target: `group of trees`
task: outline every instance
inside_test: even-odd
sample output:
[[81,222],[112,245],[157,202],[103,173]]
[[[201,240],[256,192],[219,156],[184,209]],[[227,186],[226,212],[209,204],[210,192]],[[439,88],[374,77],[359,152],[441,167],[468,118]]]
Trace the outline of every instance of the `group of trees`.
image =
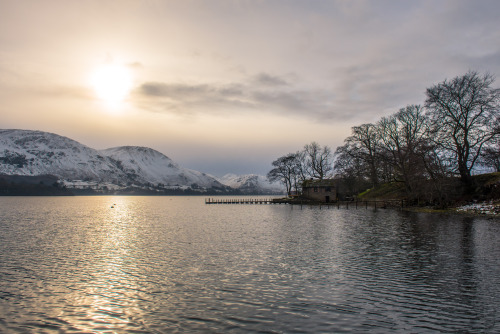
[[482,75],[471,71],[462,76],[444,81],[427,89],[425,107],[417,105],[409,105],[392,115],[384,117],[374,124],[365,124],[353,127],[351,136],[345,139],[345,144],[337,149],[335,171],[342,179],[346,180],[354,193],[366,187],[375,186],[382,182],[402,182],[409,196],[418,196],[423,184],[429,184],[428,179],[435,189],[429,190],[435,194],[448,176],[458,175],[466,188],[472,187],[472,171],[480,165],[500,171],[500,90],[490,87],[495,79],[489,74]]
[[303,182],[307,179],[318,179],[320,180],[333,177],[333,154],[331,149],[327,146],[323,147],[315,142],[313,142],[304,146],[302,150],[295,153],[290,153],[279,158],[272,162],[274,168],[267,174],[267,178],[272,182],[279,181],[284,184],[288,195],[293,191],[299,191]]
[[[409,196],[416,195],[421,189],[422,184],[430,184],[437,190],[449,176],[457,175],[466,187],[472,187],[472,171],[480,165],[500,171],[500,89],[491,88],[494,81],[493,75],[471,71],[463,75],[442,82],[427,89],[425,106],[415,105],[408,105],[392,115],[381,118],[377,123],[363,124],[352,128],[352,133],[333,154],[328,146],[322,147],[314,142],[305,146],[303,150],[283,156],[273,162],[273,168],[268,174],[269,181],[279,180],[285,184],[288,192],[299,189],[302,181],[309,178],[320,179],[332,177],[334,173],[353,194],[385,182],[401,182]],[[335,168],[333,168],[333,158],[335,158]]]

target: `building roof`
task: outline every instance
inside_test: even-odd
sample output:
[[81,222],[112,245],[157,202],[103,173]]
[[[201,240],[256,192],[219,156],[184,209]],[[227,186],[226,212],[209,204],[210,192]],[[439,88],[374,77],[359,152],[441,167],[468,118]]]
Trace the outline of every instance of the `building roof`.
[[337,180],[331,179],[325,179],[321,180],[305,180],[303,183],[302,187],[335,187],[337,182]]

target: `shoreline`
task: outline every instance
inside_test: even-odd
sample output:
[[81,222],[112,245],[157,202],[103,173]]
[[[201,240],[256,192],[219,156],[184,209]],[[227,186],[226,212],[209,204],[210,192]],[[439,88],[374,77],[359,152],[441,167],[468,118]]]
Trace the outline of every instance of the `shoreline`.
[[479,212],[471,210],[470,211],[466,210],[457,210],[457,208],[439,209],[435,209],[428,207],[408,207],[403,209],[404,210],[409,212],[426,213],[440,214],[453,215],[465,217],[480,217],[490,219],[500,220],[500,214],[496,213],[490,214],[492,213]]

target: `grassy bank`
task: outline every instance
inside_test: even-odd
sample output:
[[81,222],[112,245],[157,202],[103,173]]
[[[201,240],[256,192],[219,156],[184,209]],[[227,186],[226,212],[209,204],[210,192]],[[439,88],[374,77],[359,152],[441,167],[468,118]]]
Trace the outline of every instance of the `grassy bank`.
[[500,173],[490,173],[473,176],[473,187],[467,187],[457,178],[452,178],[436,181],[423,181],[416,187],[410,191],[406,189],[402,182],[394,182],[382,184],[376,187],[369,189],[362,193],[358,194],[357,199],[362,200],[406,200],[414,210],[467,213],[482,214],[500,215]]

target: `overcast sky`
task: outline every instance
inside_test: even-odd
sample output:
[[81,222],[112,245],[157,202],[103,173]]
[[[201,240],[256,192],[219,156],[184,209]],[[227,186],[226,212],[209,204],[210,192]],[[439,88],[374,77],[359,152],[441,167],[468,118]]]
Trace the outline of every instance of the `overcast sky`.
[[[267,173],[274,158],[298,150],[313,140],[336,149],[349,134],[352,126],[373,122],[409,104],[423,104],[427,87],[471,70],[491,73],[500,79],[500,0],[327,1],[259,0],[105,1],[14,1],[0,0],[0,127],[48,131],[69,137],[96,149],[127,145],[149,146],[165,154],[183,166],[220,176],[226,173]],[[124,100],[112,105],[103,101],[91,79],[94,71],[108,63],[127,69],[132,79]]]

